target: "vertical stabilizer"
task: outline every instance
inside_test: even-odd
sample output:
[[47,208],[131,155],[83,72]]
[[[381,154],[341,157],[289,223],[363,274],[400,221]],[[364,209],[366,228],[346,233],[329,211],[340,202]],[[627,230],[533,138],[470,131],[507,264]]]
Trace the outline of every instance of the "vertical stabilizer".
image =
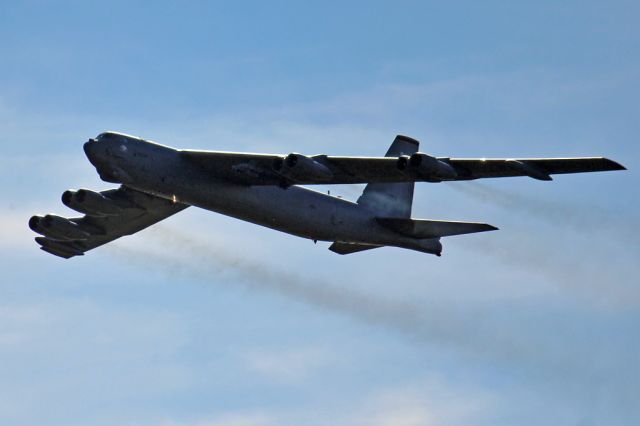
[[[381,217],[409,218],[411,216],[412,202],[414,190],[414,182],[408,182],[406,183],[371,183],[366,186],[362,194],[357,201],[358,204],[374,212]],[[390,147],[385,156],[388,157],[398,157],[402,155],[410,156],[418,151],[419,145],[418,141],[406,136],[398,135]]]

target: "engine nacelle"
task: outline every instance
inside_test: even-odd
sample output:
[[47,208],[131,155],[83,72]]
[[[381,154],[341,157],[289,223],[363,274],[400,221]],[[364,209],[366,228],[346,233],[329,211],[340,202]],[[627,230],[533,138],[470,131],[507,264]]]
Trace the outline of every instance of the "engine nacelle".
[[99,193],[86,189],[81,189],[77,191],[65,191],[62,195],[62,201],[67,207],[90,216],[110,216],[117,215],[122,212],[122,208],[119,206],[112,200]]
[[283,158],[278,158],[274,160],[273,167],[274,171],[288,180],[296,182],[318,181],[322,182],[331,180],[334,174],[324,165],[316,161],[312,158],[296,153],[292,153]]
[[422,153],[415,153],[409,157],[407,156],[402,156],[398,158],[397,165],[398,169],[406,173],[432,181],[438,182],[444,180],[453,179],[457,177],[457,173],[451,165],[443,161],[429,155]]
[[47,215],[43,217],[33,216],[29,221],[29,227],[34,231],[54,240],[60,240],[64,241],[73,240],[85,240],[90,237],[90,234],[82,229],[75,223],[65,218],[54,215]]
[[508,159],[505,163],[511,168],[516,171],[521,173],[534,179],[545,181],[550,181],[554,179],[550,176],[547,172],[536,166],[525,161],[521,161],[513,159]]

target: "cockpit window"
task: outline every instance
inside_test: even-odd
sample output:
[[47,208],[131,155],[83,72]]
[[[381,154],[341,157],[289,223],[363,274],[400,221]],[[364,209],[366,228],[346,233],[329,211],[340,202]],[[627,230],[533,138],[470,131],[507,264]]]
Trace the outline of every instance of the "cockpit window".
[[[111,145],[114,145],[114,149],[122,153],[124,153],[129,149],[133,148],[141,139],[137,137],[118,133],[116,132],[103,132],[98,135],[95,139],[95,141],[100,142],[107,142]],[[119,146],[115,147],[117,143]]]
[[124,143],[130,140],[130,138],[124,135],[122,135],[115,133],[107,132],[106,132],[99,134],[96,138],[96,140],[100,142],[104,141],[115,142]]
[[114,135],[110,133],[100,133],[96,138],[97,141],[103,141],[112,140],[114,137]]

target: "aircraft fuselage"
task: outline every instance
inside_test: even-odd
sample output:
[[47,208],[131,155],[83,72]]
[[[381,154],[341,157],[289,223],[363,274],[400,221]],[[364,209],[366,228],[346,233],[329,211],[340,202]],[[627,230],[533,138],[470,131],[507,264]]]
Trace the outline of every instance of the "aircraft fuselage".
[[84,146],[85,153],[103,180],[122,184],[137,190],[243,220],[310,240],[357,242],[363,244],[401,247],[439,255],[442,249],[438,238],[416,239],[394,232],[377,223],[375,213],[353,202],[295,185],[286,187],[271,185],[254,186],[237,184],[219,179],[197,164],[186,160],[176,149],[124,135],[112,135],[112,137],[87,142]]

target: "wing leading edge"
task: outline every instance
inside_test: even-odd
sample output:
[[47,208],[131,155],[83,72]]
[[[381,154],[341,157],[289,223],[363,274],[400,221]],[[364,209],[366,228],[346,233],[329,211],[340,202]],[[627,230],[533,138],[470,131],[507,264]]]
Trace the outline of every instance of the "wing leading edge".
[[34,238],[45,252],[64,258],[82,255],[86,252],[123,236],[133,234],[150,226],[188,207],[187,205],[144,193],[123,186],[118,189],[104,191],[99,193],[87,190],[67,191],[62,196],[63,203],[75,210],[85,213],[83,217],[65,218],[53,215],[33,216],[29,221],[30,228],[43,236]]

